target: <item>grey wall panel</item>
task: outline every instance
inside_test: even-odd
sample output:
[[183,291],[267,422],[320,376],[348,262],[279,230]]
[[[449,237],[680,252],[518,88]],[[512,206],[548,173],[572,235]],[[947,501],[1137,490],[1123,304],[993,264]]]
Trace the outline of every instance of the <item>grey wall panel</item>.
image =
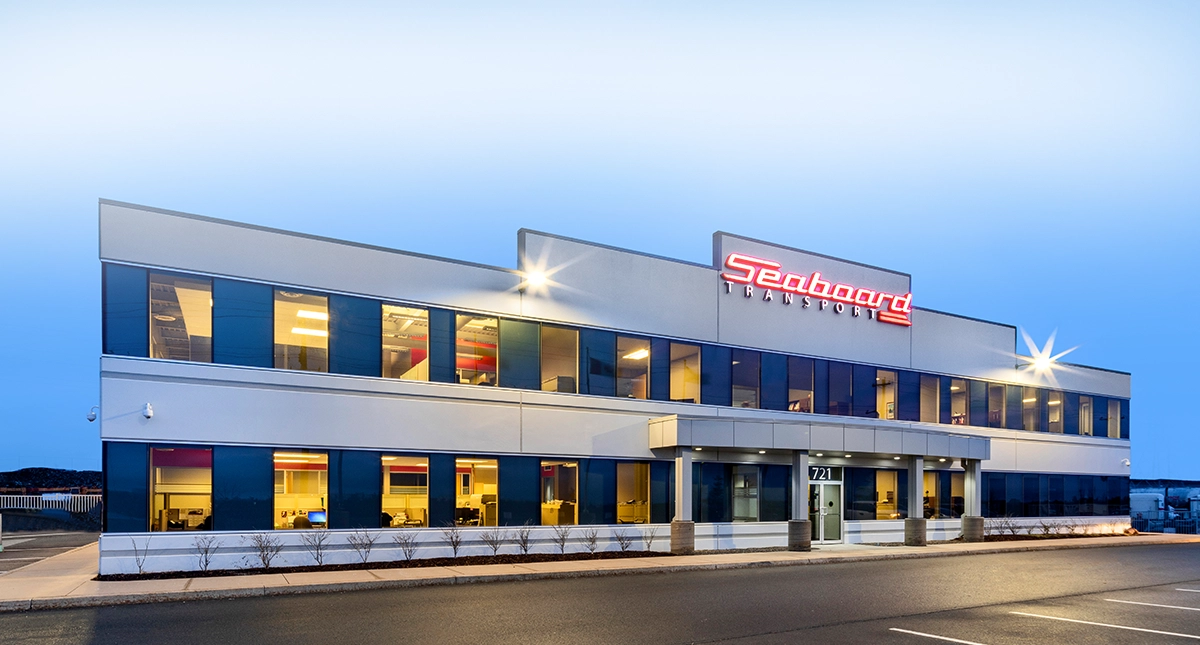
[[411,301],[516,315],[520,315],[520,296],[516,290],[522,279],[516,272],[272,231],[102,202],[100,209],[100,259],[129,262],[310,288],[376,297],[387,300]]
[[549,274],[550,284],[544,289],[530,289],[523,302],[524,315],[643,333],[707,341],[717,341],[716,299],[713,284],[717,281],[716,271],[708,268],[550,236],[524,230],[519,233],[519,246],[525,250],[520,266],[526,270],[541,268]]
[[[816,299],[805,309],[798,296],[790,305],[785,304],[782,293],[774,292],[772,301],[765,301],[763,289],[755,287],[752,297],[746,297],[738,285],[729,293],[723,281],[718,276],[711,287],[719,301],[720,342],[724,343],[852,361],[867,362],[907,368],[910,362],[910,328],[880,322],[869,318],[865,311],[855,318],[851,307],[838,314],[832,305],[822,310]],[[737,252],[782,263],[784,271],[807,275],[820,270],[823,279],[903,295],[910,290],[910,279],[907,275],[737,237],[719,234],[714,236],[714,257],[720,265],[730,253]]]
[[918,309],[913,312],[912,341],[912,368],[916,370],[1011,382],[1017,381],[1016,362],[1016,329],[1009,326],[973,320],[932,311]]

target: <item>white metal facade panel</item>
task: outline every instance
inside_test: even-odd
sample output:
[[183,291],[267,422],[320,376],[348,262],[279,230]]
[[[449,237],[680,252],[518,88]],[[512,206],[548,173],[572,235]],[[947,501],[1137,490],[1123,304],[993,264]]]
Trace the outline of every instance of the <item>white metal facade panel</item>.
[[913,312],[912,341],[912,370],[982,378],[1011,382],[1016,382],[1016,331],[1013,327],[974,320],[932,311],[918,309]]

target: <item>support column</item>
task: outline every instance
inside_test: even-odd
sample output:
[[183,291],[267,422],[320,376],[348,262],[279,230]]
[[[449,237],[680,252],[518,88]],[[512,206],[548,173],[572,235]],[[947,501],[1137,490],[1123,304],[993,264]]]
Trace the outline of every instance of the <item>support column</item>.
[[680,447],[676,449],[675,468],[675,516],[671,523],[670,534],[671,553],[681,554],[692,553],[695,548],[695,529],[692,515],[693,505],[692,494],[693,490],[692,451],[691,447]]
[[963,459],[962,464],[965,470],[964,483],[964,514],[961,519],[962,525],[962,534],[965,542],[982,542],[985,538],[984,520],[981,513],[982,503],[981,461],[976,459]]
[[905,521],[905,545],[910,546],[925,546],[927,542],[926,530],[927,524],[923,511],[924,491],[924,477],[923,456],[909,456],[908,461],[908,516]]
[[791,518],[788,523],[788,551],[811,551],[811,545],[812,527],[808,509],[809,495],[809,451],[799,450],[793,452],[792,466],[791,491],[792,498],[791,509]]

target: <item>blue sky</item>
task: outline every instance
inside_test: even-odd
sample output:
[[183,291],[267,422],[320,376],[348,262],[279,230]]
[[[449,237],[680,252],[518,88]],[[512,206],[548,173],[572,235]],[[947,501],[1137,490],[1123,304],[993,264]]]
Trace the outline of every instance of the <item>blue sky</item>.
[[1022,326],[1041,342],[1057,328],[1059,347],[1079,346],[1070,361],[1133,372],[1133,475],[1200,479],[1200,420],[1186,412],[1195,399],[1190,365],[1200,362],[1195,294],[1200,238],[1200,5],[1189,3],[924,3],[799,3],[519,4],[455,3],[453,11],[414,3],[267,4],[207,3],[192,8],[142,4],[6,4],[0,10],[0,303],[1,375],[0,471],[31,465],[99,468],[98,429],[84,418],[98,398],[99,288],[96,229],[97,199],[107,198],[493,264],[515,266],[515,230],[526,227],[704,263],[711,258],[711,233],[719,229],[909,272],[917,305]]

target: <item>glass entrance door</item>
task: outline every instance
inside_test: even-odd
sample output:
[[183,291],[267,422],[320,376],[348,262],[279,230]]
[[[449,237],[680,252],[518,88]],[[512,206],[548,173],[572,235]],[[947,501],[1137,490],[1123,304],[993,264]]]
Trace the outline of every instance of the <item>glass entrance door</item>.
[[810,484],[809,505],[810,520],[812,525],[812,541],[818,543],[827,543],[840,542],[842,538],[842,487],[840,483],[828,484]]

